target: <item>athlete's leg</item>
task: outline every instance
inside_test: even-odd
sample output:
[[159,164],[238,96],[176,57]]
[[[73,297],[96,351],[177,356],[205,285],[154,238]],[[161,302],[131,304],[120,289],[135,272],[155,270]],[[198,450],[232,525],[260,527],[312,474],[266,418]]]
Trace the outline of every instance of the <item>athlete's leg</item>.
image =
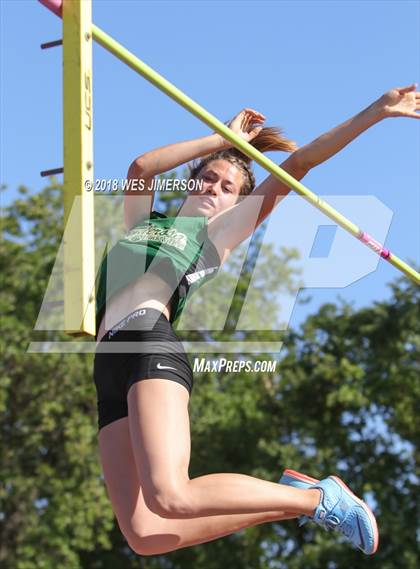
[[151,509],[164,517],[189,518],[206,515],[279,511],[291,511],[310,515],[319,503],[320,494],[319,490],[302,490],[259,479],[244,474],[223,473],[206,475],[189,480],[188,469],[190,457],[190,435],[188,410],[189,394],[183,386],[173,381],[161,379],[149,379],[133,384],[128,393],[129,425],[134,455],[141,484],[145,495],[145,499]]
[[191,519],[170,519],[159,516],[146,505],[138,476],[130,439],[128,418],[125,417],[102,428],[99,434],[99,442],[100,454],[107,491],[120,528],[131,548],[140,555],[155,555],[206,542],[231,534],[244,528],[268,522],[294,518],[297,514],[279,511],[245,514],[227,514],[199,517]]
[[[162,379],[149,379],[132,384],[128,394],[129,426],[134,458],[145,503],[150,510],[164,518],[172,519],[176,524],[172,526],[179,539],[182,534],[181,519],[195,518],[227,514],[262,514],[265,521],[278,518],[280,512],[293,512],[297,514],[312,514],[319,502],[320,492],[316,490],[301,490],[262,480],[245,475],[228,473],[214,474],[189,479],[188,468],[190,457],[190,435],[188,409],[189,393],[183,386],[173,381]],[[213,529],[213,519],[208,525],[202,524],[202,532],[195,543],[200,543],[214,538],[214,533],[205,533]],[[227,515],[225,521],[232,528]]]

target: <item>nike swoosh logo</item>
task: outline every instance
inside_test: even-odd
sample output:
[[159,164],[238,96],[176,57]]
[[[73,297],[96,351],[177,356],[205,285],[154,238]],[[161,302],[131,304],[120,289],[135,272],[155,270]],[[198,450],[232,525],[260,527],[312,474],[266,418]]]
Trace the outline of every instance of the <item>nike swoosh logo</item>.
[[161,370],[167,369],[171,369],[177,371],[177,369],[173,367],[168,366],[164,366],[159,363],[157,365],[158,370],[159,369],[163,369]]

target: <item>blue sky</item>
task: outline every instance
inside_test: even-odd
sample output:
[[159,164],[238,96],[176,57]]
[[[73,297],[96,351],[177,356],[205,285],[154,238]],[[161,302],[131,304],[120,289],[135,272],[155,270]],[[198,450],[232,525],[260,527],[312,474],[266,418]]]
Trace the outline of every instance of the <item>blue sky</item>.
[[[288,136],[302,145],[366,107],[388,89],[420,81],[419,1],[298,1],[168,2],[93,0],[93,22],[224,122],[244,107],[252,107],[267,115],[267,124],[282,126]],[[1,0],[1,181],[9,186],[3,203],[9,203],[16,195],[16,188],[22,183],[37,193],[45,184],[38,171],[62,165],[61,47],[42,52],[39,43],[61,38],[61,21],[35,0]],[[384,244],[405,261],[420,263],[418,222],[420,210],[420,121],[399,118],[386,120],[370,129],[335,157],[308,174],[303,183],[315,193],[325,196],[375,196],[393,213]],[[154,147],[209,134],[211,130],[97,45],[94,49],[94,84],[95,178],[122,178],[132,158]],[[381,260],[373,272],[342,288],[326,287],[306,289],[314,300],[304,306],[295,308],[291,322],[294,326],[323,302],[335,301],[338,294],[360,307],[390,296],[387,283],[399,276],[396,268]],[[286,156],[272,152],[269,156],[279,164]],[[266,175],[260,167],[255,168],[258,182]],[[357,253],[345,260],[349,264],[358,264]],[[373,224],[364,228],[375,237]]]

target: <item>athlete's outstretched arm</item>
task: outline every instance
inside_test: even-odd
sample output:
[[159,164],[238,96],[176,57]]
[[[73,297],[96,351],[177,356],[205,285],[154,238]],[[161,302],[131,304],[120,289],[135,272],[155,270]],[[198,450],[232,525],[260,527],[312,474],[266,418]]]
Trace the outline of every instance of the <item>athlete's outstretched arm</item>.
[[[407,87],[391,89],[372,104],[355,116],[329,131],[308,144],[300,148],[287,158],[280,166],[297,180],[302,179],[310,169],[329,159],[371,126],[388,117],[401,117],[420,118],[420,93],[416,90],[416,83]],[[252,234],[256,226],[260,224],[274,208],[291,190],[274,176],[270,175],[247,197],[236,205],[214,216],[210,223],[211,229],[209,233],[214,242],[218,241],[218,246],[225,249],[224,260],[232,249]],[[255,225],[257,201],[251,196],[261,196],[258,205],[262,204]]]

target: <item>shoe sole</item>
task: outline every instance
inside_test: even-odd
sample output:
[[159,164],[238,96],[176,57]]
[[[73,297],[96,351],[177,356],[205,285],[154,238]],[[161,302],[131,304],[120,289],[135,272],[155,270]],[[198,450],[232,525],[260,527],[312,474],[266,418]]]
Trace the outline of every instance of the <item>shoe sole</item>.
[[351,496],[363,509],[367,514],[369,518],[373,528],[374,536],[374,541],[373,552],[367,553],[371,555],[374,554],[377,550],[379,542],[379,534],[377,524],[375,517],[373,513],[367,504],[355,495],[350,489],[339,477],[335,476],[329,476],[333,479],[342,487],[344,491],[351,495]]
[[319,480],[298,472],[290,469],[285,469],[282,476],[287,476],[294,479],[298,480],[298,481],[310,484],[316,484],[320,481]]

